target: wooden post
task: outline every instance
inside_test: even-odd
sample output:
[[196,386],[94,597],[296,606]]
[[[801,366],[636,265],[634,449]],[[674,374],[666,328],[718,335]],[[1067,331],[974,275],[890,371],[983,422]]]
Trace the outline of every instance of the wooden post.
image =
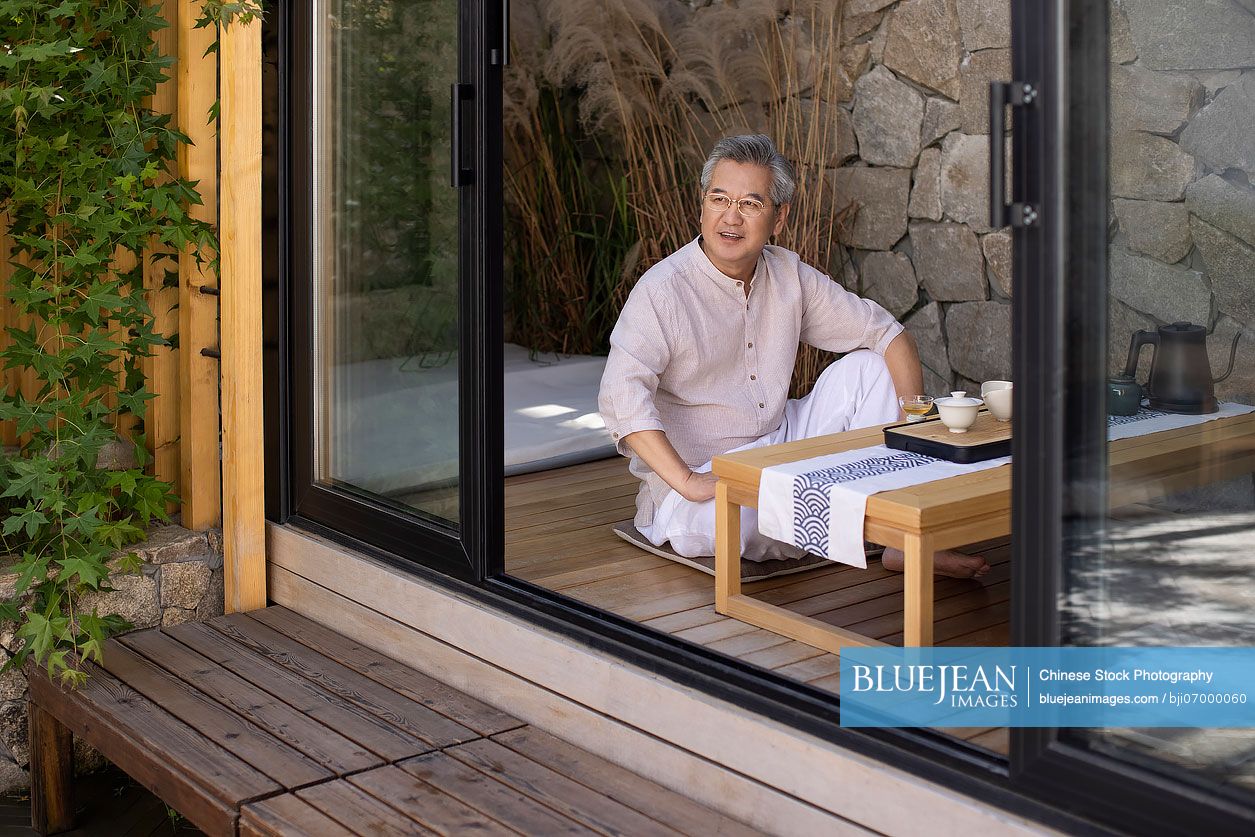
[[28,717],[32,826],[41,835],[71,830],[74,811],[72,796],[73,762],[72,733],[49,713],[34,703],[28,703]]
[[[147,404],[145,424],[148,447],[153,457],[153,476],[180,489],[180,410],[179,357],[177,349],[154,347],[152,356],[142,359],[147,389],[158,396]],[[175,267],[174,260],[178,256],[168,246],[160,245],[155,235],[143,256],[144,286],[154,321],[154,331],[167,335],[177,332],[179,316],[175,308],[179,300],[178,289],[165,287],[166,272]],[[160,4],[162,16],[171,25],[155,32],[153,36],[162,54],[177,56],[179,33],[176,23],[181,0],[155,0]],[[149,104],[155,112],[170,114],[178,119],[178,70],[170,68],[167,80],[159,84]],[[171,503],[167,510],[170,514],[179,510],[178,504]],[[169,170],[170,175],[177,175],[177,163],[172,163]]]
[[[216,287],[217,281],[207,267],[198,265],[191,249],[179,256],[179,355],[180,495],[182,502],[182,526],[200,531],[222,523],[222,484],[219,445],[220,420],[218,406],[219,363],[214,358],[201,355],[201,348],[218,349],[218,298],[199,291],[202,286]],[[179,103],[177,111],[179,129],[191,140],[191,145],[179,145],[178,162],[180,176],[196,184],[203,204],[191,207],[191,217],[216,225],[218,221],[217,127],[210,122],[210,109],[217,97],[217,55],[205,53],[217,36],[213,27],[194,28],[202,6],[193,0],[176,0],[178,40],[177,78]]]
[[264,440],[262,371],[261,190],[262,137],[261,114],[261,21],[256,19],[246,25],[237,19],[220,32],[221,231],[220,332],[223,459],[223,514],[225,605],[227,613],[261,608],[266,605],[265,519],[264,514]]

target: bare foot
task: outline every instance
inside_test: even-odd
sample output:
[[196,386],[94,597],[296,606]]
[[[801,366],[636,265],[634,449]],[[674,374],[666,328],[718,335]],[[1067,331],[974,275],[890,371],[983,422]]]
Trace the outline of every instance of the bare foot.
[[[956,578],[980,578],[990,570],[990,566],[980,556],[964,554],[948,550],[944,550],[934,553],[934,570],[936,574]],[[904,567],[904,554],[900,549],[886,548],[882,557],[882,564],[886,569],[897,572],[902,572]]]

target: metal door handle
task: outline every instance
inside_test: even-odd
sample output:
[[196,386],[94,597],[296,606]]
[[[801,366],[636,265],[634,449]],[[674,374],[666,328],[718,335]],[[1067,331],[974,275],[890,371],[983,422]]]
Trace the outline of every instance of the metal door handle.
[[463,103],[474,99],[474,86],[467,83],[452,83],[450,97],[451,129],[451,187],[458,188],[474,183],[474,170],[463,165],[462,155],[463,151],[462,122]]
[[1039,93],[1034,85],[1023,82],[1004,82],[994,81],[989,84],[989,201],[991,226],[996,229],[1009,225],[1015,227],[1026,227],[1035,225],[1039,216],[1038,208],[1030,203],[1015,202],[1006,204],[1005,175],[1005,108],[1007,104],[1022,106],[1033,105]]

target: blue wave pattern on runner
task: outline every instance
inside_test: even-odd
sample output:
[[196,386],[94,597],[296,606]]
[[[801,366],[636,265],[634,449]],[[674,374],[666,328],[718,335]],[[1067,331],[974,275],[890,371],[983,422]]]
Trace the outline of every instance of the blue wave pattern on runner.
[[795,475],[793,482],[794,544],[812,553],[828,557],[830,497],[828,487],[938,462],[937,458],[915,453],[903,452],[890,455],[875,456],[853,462]]
[[1108,428],[1135,423],[1145,420],[1170,415],[1165,412],[1141,408],[1138,413],[1130,416],[1108,416]]

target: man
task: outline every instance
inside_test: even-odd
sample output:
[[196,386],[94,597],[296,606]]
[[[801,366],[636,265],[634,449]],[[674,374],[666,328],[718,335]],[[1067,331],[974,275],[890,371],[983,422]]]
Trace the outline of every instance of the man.
[[[801,439],[900,419],[897,393],[922,393],[922,370],[913,340],[883,307],[850,293],[787,250],[767,243],[784,229],[796,186],[792,168],[765,135],[745,135],[719,140],[702,169],[701,236],[647,271],[634,287],[611,336],[611,349],[601,384],[598,406],[621,454],[631,457],[630,469],[643,483],[637,497],[636,528],[655,545],[667,543],[681,556],[713,555],[715,530],[713,456],[734,450]],[[846,355],[823,371],[810,394],[802,399],[787,399],[799,342]],[[761,536],[754,509],[742,513],[742,555],[751,560],[801,557],[802,550]],[[989,571],[982,558],[943,551],[934,558],[937,573],[973,578]],[[888,569],[901,570],[904,558],[899,550],[886,550],[882,562]]]

